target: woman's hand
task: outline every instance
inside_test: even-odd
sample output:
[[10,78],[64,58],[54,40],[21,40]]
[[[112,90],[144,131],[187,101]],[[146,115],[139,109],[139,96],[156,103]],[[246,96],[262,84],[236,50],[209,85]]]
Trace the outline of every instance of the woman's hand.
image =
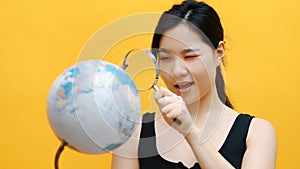
[[[177,130],[179,132],[184,135],[187,135],[191,129],[193,125],[193,121],[188,110],[184,101],[181,96],[178,96],[167,89],[163,87],[161,87],[155,92],[154,97],[166,122],[171,126]],[[176,123],[175,120],[179,120]]]

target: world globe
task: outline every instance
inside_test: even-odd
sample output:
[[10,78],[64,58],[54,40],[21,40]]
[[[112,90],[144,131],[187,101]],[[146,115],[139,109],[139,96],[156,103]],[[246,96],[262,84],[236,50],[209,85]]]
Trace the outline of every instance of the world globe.
[[132,134],[140,118],[141,104],[138,91],[132,80],[123,69],[111,63],[100,60],[89,60],[82,61],[68,68],[60,74],[54,82],[49,92],[47,104],[47,113],[50,125],[55,134],[61,141],[66,142],[68,146],[80,152],[94,154],[98,154],[113,150],[117,148],[128,140]]

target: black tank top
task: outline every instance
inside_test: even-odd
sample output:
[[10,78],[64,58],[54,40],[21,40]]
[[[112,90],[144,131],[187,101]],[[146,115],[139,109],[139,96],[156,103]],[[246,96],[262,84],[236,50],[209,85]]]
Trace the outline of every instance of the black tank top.
[[[155,113],[147,113],[143,115],[143,120],[140,137],[138,150],[139,162],[140,169],[189,169],[180,162],[176,163],[169,161],[165,160],[164,158],[159,155],[157,149],[156,144],[155,129],[154,125]],[[246,139],[251,120],[254,117],[246,114],[239,114],[235,120],[225,141],[219,151],[220,154],[237,169],[241,168],[242,159],[244,154],[246,150]],[[195,163],[191,169],[201,169],[199,164]]]

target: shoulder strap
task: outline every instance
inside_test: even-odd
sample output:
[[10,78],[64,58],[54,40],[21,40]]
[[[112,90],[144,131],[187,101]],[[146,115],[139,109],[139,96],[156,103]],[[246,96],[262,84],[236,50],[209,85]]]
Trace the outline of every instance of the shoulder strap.
[[147,113],[143,115],[141,131],[140,136],[138,151],[138,154],[139,158],[153,157],[154,156],[158,155],[158,153],[156,147],[156,143],[155,124],[155,113]]
[[236,119],[229,133],[228,138],[229,139],[237,140],[237,138],[241,139],[239,141],[243,143],[246,143],[246,139],[248,132],[250,124],[253,118],[254,117],[247,114],[239,114]]
[[222,147],[219,152],[223,155],[223,157],[227,159],[235,168],[240,168],[242,162],[243,156],[246,150],[246,140],[250,124],[253,118],[254,117],[247,114],[239,114],[236,119]]
[[140,136],[140,138],[144,138],[151,137],[155,136],[155,129],[154,125],[155,113],[147,113],[143,115],[142,120],[142,126]]

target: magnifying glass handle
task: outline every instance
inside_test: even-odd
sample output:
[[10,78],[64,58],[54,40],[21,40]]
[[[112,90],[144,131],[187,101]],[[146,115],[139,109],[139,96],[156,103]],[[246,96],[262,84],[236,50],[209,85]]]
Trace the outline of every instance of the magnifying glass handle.
[[[182,122],[180,122],[182,121],[176,118],[173,119],[173,120],[177,125],[181,125]],[[153,89],[156,91],[158,91],[159,90],[157,86],[158,85],[153,85]]]
[[158,85],[153,85],[153,87],[154,91],[158,91],[159,90],[157,86]]

